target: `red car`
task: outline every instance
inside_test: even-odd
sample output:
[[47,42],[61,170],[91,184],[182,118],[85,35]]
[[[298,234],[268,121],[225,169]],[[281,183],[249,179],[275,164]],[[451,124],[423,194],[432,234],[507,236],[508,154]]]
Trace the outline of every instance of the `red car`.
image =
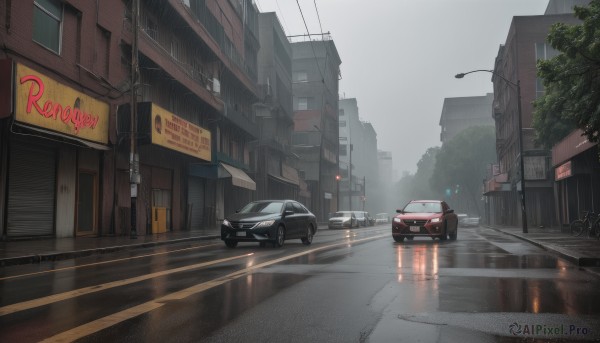
[[449,238],[454,241],[457,237],[458,217],[446,202],[438,200],[412,200],[402,209],[396,210],[397,214],[392,221],[392,236],[396,242],[402,242],[406,238],[411,240],[415,237],[430,237],[433,239],[437,238],[441,240],[445,240]]

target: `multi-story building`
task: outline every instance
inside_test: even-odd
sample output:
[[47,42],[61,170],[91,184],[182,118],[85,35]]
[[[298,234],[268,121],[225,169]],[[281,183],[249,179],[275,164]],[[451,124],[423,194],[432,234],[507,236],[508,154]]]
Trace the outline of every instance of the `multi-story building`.
[[336,186],[336,176],[338,172],[338,96],[340,69],[341,61],[334,43],[328,35],[317,36],[294,38],[291,45],[293,53],[292,72],[294,119],[294,131],[292,139],[294,153],[300,157],[297,165],[301,178],[306,180],[311,196],[310,203],[305,204],[317,215],[318,221],[326,221],[328,213],[337,211]]
[[379,178],[377,146],[377,136],[372,124],[360,120],[358,104],[356,98],[339,99],[339,130],[340,160],[339,165],[341,178],[340,189],[340,207],[352,210],[378,211],[380,194],[379,193]]
[[402,205],[394,202],[394,196],[391,185],[393,185],[396,181],[394,174],[393,159],[393,155],[391,151],[378,150],[379,190],[380,188],[378,207],[376,208],[376,212],[381,212],[394,213],[394,211]]
[[[259,34],[260,48],[258,58],[258,78],[260,103],[255,106],[259,129],[259,139],[256,150],[256,171],[255,178],[257,185],[257,190],[255,195],[257,199],[300,199],[300,181],[297,169],[293,167],[296,163],[294,156],[291,152],[291,138],[294,127],[292,100],[292,48],[275,13],[259,13]],[[305,197],[301,202],[307,202]]]
[[[0,160],[0,232],[7,239],[30,236],[70,237],[84,235],[125,234],[133,227],[140,234],[170,230],[196,229],[217,223],[219,218],[251,198],[255,183],[245,172],[251,170],[248,142],[257,140],[258,130],[251,106],[256,102],[258,35],[257,9],[246,1],[139,1],[139,13],[133,1],[108,0],[99,2],[47,0],[8,2],[0,7],[1,33],[0,70]],[[132,111],[138,124],[132,127]]]
[[[550,226],[555,225],[553,186],[550,162],[550,151],[535,146],[533,142],[534,134],[532,126],[533,100],[543,94],[543,83],[536,77],[536,63],[538,59],[550,58],[556,54],[546,41],[550,26],[556,22],[575,23],[576,20],[572,14],[560,14],[556,15],[524,16],[513,17],[505,44],[500,47],[496,58],[492,80],[494,85],[494,100],[493,107],[496,130],[496,147],[499,164],[495,169],[494,175],[486,184],[484,194],[487,195],[489,219],[491,224],[522,226],[521,208],[521,193],[523,177],[520,172],[521,150],[523,151],[525,200],[527,222],[529,226]],[[523,129],[519,131],[519,121]]]
[[489,93],[484,96],[459,97],[451,98],[445,98],[442,109],[439,124],[441,126],[440,141],[444,144],[453,138],[460,132],[467,128],[475,126],[494,126],[492,111],[493,94]]

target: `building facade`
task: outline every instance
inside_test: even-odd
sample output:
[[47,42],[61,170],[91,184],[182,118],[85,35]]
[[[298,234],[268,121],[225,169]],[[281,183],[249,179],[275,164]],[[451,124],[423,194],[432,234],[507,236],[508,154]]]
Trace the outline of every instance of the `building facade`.
[[326,221],[328,214],[337,210],[336,187],[336,176],[338,172],[338,97],[341,60],[334,43],[328,35],[319,36],[301,37],[292,41],[292,78],[294,121],[294,132],[292,136],[293,151],[299,158],[297,166],[301,178],[306,180],[310,194],[310,203],[306,204],[317,216],[319,222]]
[[[496,128],[496,147],[499,164],[493,170],[492,176],[485,184],[484,193],[487,197],[487,212],[490,224],[520,226],[523,222],[521,214],[521,191],[524,178],[526,214],[528,226],[557,226],[554,214],[553,180],[551,166],[550,151],[535,146],[533,142],[534,134],[532,126],[533,100],[543,94],[542,82],[536,77],[536,60],[550,58],[556,54],[546,41],[550,26],[557,22],[575,23],[576,19],[570,13],[561,15],[525,16],[513,18],[507,37],[506,43],[500,47],[495,63],[493,76],[494,92],[493,114]],[[525,177],[520,174],[521,150],[523,151]],[[523,130],[519,130],[519,121]]]
[[[139,1],[132,1],[108,0],[100,2],[47,0],[43,2],[8,2],[0,5],[2,23],[0,61],[1,69],[0,160],[0,231],[6,239],[35,236],[68,237],[87,235],[128,234],[134,225],[138,234],[195,229],[217,224],[224,214],[232,211],[251,198],[256,185],[250,176],[249,142],[258,140],[258,129],[252,108],[257,99],[258,10],[246,1]],[[129,158],[134,150],[137,156]]]
[[456,136],[458,133],[467,128],[477,126],[494,126],[494,122],[492,110],[493,94],[489,93],[484,96],[445,98],[443,105],[439,123],[441,128],[440,141],[444,144]]
[[255,106],[257,120],[259,125],[259,138],[255,151],[256,156],[255,177],[257,185],[256,199],[297,199],[304,203],[310,198],[307,193],[307,189],[300,189],[300,179],[296,167],[297,161],[291,151],[291,138],[294,127],[292,99],[292,48],[275,13],[260,13],[259,18],[259,36],[260,48],[258,58],[258,78],[260,103]]

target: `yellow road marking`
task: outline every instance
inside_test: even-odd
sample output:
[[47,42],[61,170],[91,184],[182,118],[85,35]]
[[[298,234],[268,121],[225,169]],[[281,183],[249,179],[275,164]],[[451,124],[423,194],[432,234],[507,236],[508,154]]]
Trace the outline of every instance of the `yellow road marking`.
[[21,311],[61,301],[80,296],[134,283],[157,277],[204,267],[249,256],[253,254],[245,254],[232,257],[206,262],[154,273],[144,275],[127,279],[106,283],[65,292],[27,301],[1,307],[0,308],[0,316],[2,316]]
[[210,281],[195,285],[186,289],[181,290],[113,314],[93,321],[58,334],[41,341],[44,342],[72,342],[140,315],[144,314],[161,307],[170,301],[183,299],[190,296],[234,280],[250,273],[251,271],[284,261],[319,251],[339,246],[371,240],[388,236],[388,234],[359,239],[349,242],[338,243],[309,250],[262,263],[237,271]]
[[11,276],[0,278],[0,281],[30,276],[42,274],[68,270],[81,268],[95,266],[105,264],[118,262],[125,261],[147,257],[162,255],[171,253],[203,248],[213,246],[220,245],[222,244],[208,244],[210,245],[205,245],[194,247],[173,250],[171,251],[158,253],[148,254],[137,256],[106,261],[67,267],[49,270]]

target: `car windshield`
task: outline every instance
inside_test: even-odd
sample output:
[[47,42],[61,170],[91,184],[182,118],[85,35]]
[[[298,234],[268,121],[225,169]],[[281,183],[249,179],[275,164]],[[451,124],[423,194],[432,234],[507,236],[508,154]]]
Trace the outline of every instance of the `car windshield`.
[[280,201],[275,201],[273,202],[252,202],[243,207],[238,213],[281,213],[282,209],[284,203]]
[[364,217],[364,213],[360,212],[356,212],[355,215],[357,218],[362,218]]
[[351,213],[347,212],[338,212],[334,213],[333,217],[351,217]]
[[436,202],[414,202],[406,205],[403,211],[406,213],[438,213],[442,212],[442,208],[440,203]]

